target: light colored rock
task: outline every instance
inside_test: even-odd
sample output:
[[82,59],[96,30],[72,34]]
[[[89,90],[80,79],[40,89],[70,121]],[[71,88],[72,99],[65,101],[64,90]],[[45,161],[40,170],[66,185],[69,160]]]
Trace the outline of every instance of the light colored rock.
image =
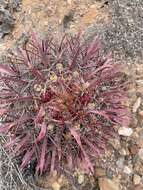
[[76,169],[74,173],[74,177],[76,177],[79,184],[85,183],[83,182],[87,179],[84,178],[86,177],[84,171],[79,169]]
[[133,181],[134,185],[136,185],[140,184],[141,180],[141,177],[139,175],[135,174],[133,177]]
[[132,128],[124,127],[120,127],[118,131],[119,135],[126,136],[127,137],[132,135],[133,131],[133,129]]
[[106,178],[99,178],[99,184],[100,190],[120,190],[119,187],[119,181],[115,180],[113,180]]
[[117,150],[119,150],[121,147],[120,141],[117,139],[110,139],[109,141],[112,146]]
[[69,4],[72,4],[72,0],[67,0],[68,5]]
[[139,148],[143,148],[143,129],[142,129],[138,131],[138,136],[134,139],[136,139],[136,142],[139,147]]
[[[62,187],[63,186],[65,185],[65,179],[63,175],[60,176],[60,177],[55,180],[57,181],[53,181],[53,183],[51,185],[52,189],[55,190],[60,190]],[[57,177],[57,176],[56,172],[55,174],[52,175],[56,175],[52,177]]]
[[101,168],[96,168],[95,170],[97,178],[98,177],[102,177],[106,176],[106,172],[105,169]]
[[68,182],[64,176],[62,175],[59,176],[57,172],[58,171],[53,171],[50,175],[46,176],[37,176],[36,179],[37,185],[40,187],[42,187],[42,189],[46,189],[59,190],[64,186],[67,186],[68,184]]
[[112,179],[113,177],[113,171],[110,169],[108,169],[107,168],[106,173],[107,178]]
[[138,153],[138,149],[139,149],[137,144],[132,144],[134,145],[130,145],[128,148],[131,155],[136,155]]
[[139,85],[143,85],[143,80],[138,80],[135,82]]
[[61,185],[57,182],[54,182],[52,185],[53,190],[60,190],[61,189]]
[[140,116],[143,117],[143,111],[142,109],[139,113]]
[[119,152],[122,156],[126,156],[127,154],[126,150],[123,148],[122,147],[119,151]]
[[80,174],[78,177],[78,183],[81,184],[84,182],[85,178],[84,179],[84,174]]
[[143,138],[143,129],[141,128],[137,128],[136,130],[139,134],[139,136]]
[[125,166],[123,170],[123,174],[124,173],[128,175],[130,175],[132,172],[131,168],[130,168],[127,166]]
[[143,161],[143,148],[141,148],[138,153],[138,154],[141,160],[142,159]]
[[132,135],[133,138],[139,138],[139,135],[137,131],[134,131]]
[[133,113],[136,113],[139,107],[140,107],[141,101],[141,97],[137,97],[139,98],[137,99],[133,106]]
[[143,175],[141,178],[141,182],[143,185]]
[[119,158],[116,162],[116,164],[118,168],[123,169],[124,165],[124,161],[125,161],[124,157]]
[[135,187],[134,190],[143,190],[143,186],[141,185],[139,185]]

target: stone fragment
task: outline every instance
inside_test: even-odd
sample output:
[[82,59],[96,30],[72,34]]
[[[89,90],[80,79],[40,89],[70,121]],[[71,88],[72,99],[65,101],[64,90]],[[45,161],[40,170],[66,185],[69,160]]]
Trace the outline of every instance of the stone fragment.
[[130,154],[134,155],[138,153],[138,147],[139,149],[138,145],[134,144],[130,146],[129,145],[129,150]]
[[99,178],[99,184],[100,190],[120,190],[119,187],[119,181],[115,180],[113,180],[103,177],[105,178]]
[[122,147],[119,151],[119,152],[122,156],[126,156],[127,155],[127,151],[123,148]]
[[72,4],[72,0],[67,0],[68,5],[69,4]]
[[68,184],[67,181],[63,175],[58,176],[57,171],[53,171],[50,175],[46,176],[37,176],[36,178],[36,182],[38,186],[44,189],[60,190],[61,190],[61,188],[65,186],[66,188]]
[[112,179],[113,177],[113,171],[110,169],[108,169],[107,168],[106,173],[107,178]]
[[138,154],[141,160],[142,159],[143,161],[143,148],[141,148],[138,153]]
[[140,112],[139,110],[139,114],[142,118],[143,116],[143,110],[141,110]]
[[120,141],[117,139],[110,139],[109,141],[112,146],[117,150],[119,150],[121,147]]
[[106,176],[106,172],[105,169],[101,168],[96,168],[95,172],[97,177],[102,177]]
[[134,186],[134,190],[143,190],[143,186],[139,185],[135,187]]
[[80,174],[78,177],[78,183],[81,184],[84,182],[84,174]]
[[133,129],[132,128],[124,127],[120,127],[118,131],[119,135],[125,136],[128,137],[132,135],[133,131]]
[[133,181],[134,185],[139,185],[141,181],[141,177],[139,175],[135,174],[133,177]]
[[133,106],[133,113],[136,113],[139,107],[140,107],[141,101],[141,97],[138,97],[136,101]]
[[52,185],[53,190],[60,190],[61,186],[58,182],[54,182]]
[[129,175],[133,172],[132,171],[128,166],[125,166],[123,170],[123,174],[124,173],[128,175]]
[[143,85],[143,80],[138,80],[135,82],[139,85]]
[[138,132],[138,136],[136,138],[136,142],[138,146],[138,147],[143,148],[143,129],[142,129]]
[[124,157],[119,158],[116,162],[116,164],[118,168],[123,169],[124,165],[124,161],[125,161]]

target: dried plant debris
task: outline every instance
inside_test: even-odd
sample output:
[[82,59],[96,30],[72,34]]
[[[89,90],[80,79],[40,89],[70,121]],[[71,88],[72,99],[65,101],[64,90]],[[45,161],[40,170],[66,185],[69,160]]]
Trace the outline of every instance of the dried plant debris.
[[[3,190],[18,190],[20,186],[22,188],[20,189],[26,190],[26,189],[30,190],[30,188],[24,179],[21,172],[20,171],[16,163],[17,161],[12,157],[7,154],[1,145],[5,142],[6,138],[5,140],[4,136],[0,136],[0,168],[0,189]],[[26,188],[27,187],[29,188]]]
[[14,1],[16,0],[8,1],[0,0],[0,38],[2,38],[7,34],[11,32],[14,26],[14,22],[15,20],[13,15],[14,9],[15,11],[20,4],[20,1],[18,0]]

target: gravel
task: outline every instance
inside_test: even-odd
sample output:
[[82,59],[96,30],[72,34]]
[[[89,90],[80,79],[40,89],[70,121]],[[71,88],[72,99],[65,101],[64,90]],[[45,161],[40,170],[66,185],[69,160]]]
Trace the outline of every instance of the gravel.
[[11,33],[11,32],[14,27],[15,22],[14,22],[15,20],[14,15],[14,11],[18,9],[19,8],[20,2],[22,0],[7,0],[9,1],[4,0],[0,0],[0,39],[4,37],[7,34]]
[[[113,53],[114,57],[117,62],[126,62],[133,63],[136,61],[140,61],[138,62],[142,63],[143,53],[143,1],[141,0],[109,0],[108,6],[109,12],[109,23],[106,24],[104,23],[95,24],[94,26],[97,33],[101,38],[104,45],[105,51],[107,51],[110,49]],[[91,33],[95,30],[91,27],[90,32],[91,30]]]

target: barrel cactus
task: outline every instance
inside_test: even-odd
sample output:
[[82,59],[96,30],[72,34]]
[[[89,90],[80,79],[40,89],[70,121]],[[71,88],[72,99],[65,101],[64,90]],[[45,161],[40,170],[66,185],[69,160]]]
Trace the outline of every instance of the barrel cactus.
[[31,38],[24,48],[19,48],[17,54],[6,63],[0,64],[0,83],[1,87],[0,94],[0,111],[1,121],[0,132],[6,136],[7,141],[4,145],[5,150],[9,153],[17,157],[21,168],[26,168],[30,162],[35,162],[35,173],[42,174],[46,172],[58,171],[62,167],[66,168],[72,172],[77,168],[83,169],[86,173],[90,173],[94,171],[94,162],[95,158],[103,154],[108,144],[108,140],[117,135],[113,125],[128,125],[129,120],[127,108],[122,104],[126,97],[124,75],[120,65],[113,64],[111,54],[101,57],[99,53],[100,47],[100,43],[97,37],[90,41],[82,41],[80,33],[72,37],[64,35],[61,41],[57,41],[50,37],[44,40],[39,40],[34,33]]

